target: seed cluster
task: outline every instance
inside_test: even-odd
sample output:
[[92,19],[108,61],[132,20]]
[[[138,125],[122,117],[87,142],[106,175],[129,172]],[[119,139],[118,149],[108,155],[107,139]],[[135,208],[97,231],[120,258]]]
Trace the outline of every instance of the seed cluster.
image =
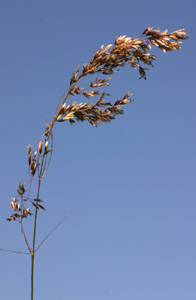
[[[180,49],[181,40],[186,40],[188,37],[184,29],[180,29],[169,34],[167,30],[161,32],[159,29],[154,29],[148,26],[139,38],[133,39],[124,35],[115,39],[114,43],[106,46],[102,45],[98,51],[93,56],[89,64],[82,64],[81,73],[78,65],[76,72],[73,72],[68,89],[64,94],[57,107],[55,115],[51,123],[47,124],[43,135],[35,151],[33,151],[33,146],[27,145],[28,153],[28,162],[30,177],[29,183],[37,172],[39,181],[43,178],[48,168],[51,158],[53,147],[53,138],[52,133],[53,127],[56,122],[63,122],[68,121],[72,124],[78,121],[82,122],[86,120],[95,127],[102,122],[108,123],[115,118],[116,115],[123,114],[123,109],[124,105],[133,101],[130,99],[131,93],[127,92],[122,99],[116,100],[113,105],[109,102],[105,102],[105,97],[111,96],[101,89],[107,87],[111,78],[107,76],[112,74],[128,63],[133,69],[139,69],[140,79],[146,79],[146,68],[142,65],[153,66],[152,62],[155,60],[155,56],[149,53],[152,45],[157,47],[164,52]],[[10,204],[13,210],[13,214],[7,219],[9,221],[14,220],[18,221],[22,225],[22,219],[27,217],[28,215],[32,215],[29,208],[25,209],[23,206],[23,201],[29,201],[37,208],[45,209],[40,203],[44,202],[39,199],[32,199],[28,197],[24,184],[20,182],[17,191],[17,196],[15,196]],[[99,98],[94,104],[89,102],[81,103],[74,101],[67,106],[66,101],[71,97],[83,96],[88,99],[99,96]],[[81,78],[93,74],[98,75],[94,81],[91,81],[87,88],[81,87],[78,83]],[[26,238],[22,227],[21,228],[26,242]],[[107,77],[101,79],[100,74]]]
[[[70,87],[57,112],[53,121],[54,122],[62,122],[67,120],[71,123],[78,121],[82,121],[87,120],[94,126],[102,122],[109,122],[110,120],[115,118],[115,115],[123,113],[122,109],[124,105],[132,101],[133,100],[127,98],[132,94],[128,93],[123,99],[119,100],[112,105],[109,102],[105,103],[104,96],[109,95],[96,88],[101,88],[109,85],[109,81],[112,77],[102,78],[96,77],[96,79],[90,83],[90,85],[87,89],[84,88],[78,85],[78,81],[83,77],[89,74],[101,73],[105,75],[112,74],[121,67],[123,67],[128,62],[131,67],[135,69],[139,67],[140,78],[146,79],[146,70],[149,70],[143,67],[143,65],[153,66],[152,62],[155,60],[155,56],[149,53],[152,44],[153,45],[159,48],[164,52],[180,49],[181,40],[188,39],[187,35],[184,29],[178,30],[168,34],[167,30],[161,32],[159,29],[153,30],[153,28],[147,27],[140,38],[133,39],[125,36],[121,36],[115,39],[114,45],[101,46],[99,50],[93,56],[89,64],[83,64],[81,74],[79,74],[79,65],[75,73],[73,72],[70,82]],[[74,102],[70,105],[66,106],[65,102],[66,102],[69,96],[76,96],[78,95],[82,95],[89,99],[97,95],[101,95],[99,99],[95,104],[85,103],[78,104]],[[100,103],[104,109],[100,108]],[[90,91],[86,90],[91,87]]]

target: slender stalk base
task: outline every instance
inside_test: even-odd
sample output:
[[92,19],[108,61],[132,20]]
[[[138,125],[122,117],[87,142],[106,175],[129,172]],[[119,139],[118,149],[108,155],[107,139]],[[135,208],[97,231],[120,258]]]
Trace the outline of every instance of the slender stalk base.
[[31,253],[31,300],[33,300],[33,285],[34,271],[34,253]]
[[[31,300],[33,300],[33,296],[34,282],[34,263],[35,247],[35,242],[36,232],[37,218],[38,202],[40,189],[41,181],[41,176],[39,176],[38,186],[37,195],[36,205],[35,212],[34,224],[33,241],[33,246],[31,254]],[[40,174],[41,174],[43,165],[43,159],[42,162]]]

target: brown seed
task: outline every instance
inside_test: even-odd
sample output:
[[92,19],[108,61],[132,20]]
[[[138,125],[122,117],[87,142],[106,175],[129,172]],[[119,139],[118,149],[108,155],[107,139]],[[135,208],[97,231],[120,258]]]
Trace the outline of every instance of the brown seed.
[[45,144],[45,149],[44,150],[46,151],[48,147],[48,139]]
[[41,140],[38,145],[38,150],[41,155],[43,145],[43,141]]
[[19,188],[24,194],[25,191],[24,184],[25,183],[21,182],[19,184]]
[[28,159],[29,166],[30,166],[32,161],[31,154],[29,154]]
[[34,177],[35,171],[36,173],[37,164],[33,162],[31,165],[31,173]]

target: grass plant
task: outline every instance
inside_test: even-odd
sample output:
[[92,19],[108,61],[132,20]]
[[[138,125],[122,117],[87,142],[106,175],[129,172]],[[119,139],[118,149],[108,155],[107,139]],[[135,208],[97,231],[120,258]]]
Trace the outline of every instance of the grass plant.
[[[162,31],[147,27],[140,37],[134,39],[124,36],[116,38],[113,45],[101,46],[99,50],[95,53],[89,63],[84,64],[81,68],[78,66],[76,71],[72,74],[69,85],[58,104],[53,118],[51,122],[47,123],[42,136],[35,151],[31,145],[27,144],[29,176],[27,183],[19,182],[16,194],[10,203],[12,210],[12,214],[7,219],[7,221],[16,221],[19,225],[28,251],[22,254],[27,254],[31,256],[31,300],[33,300],[34,282],[34,261],[35,253],[50,235],[67,217],[67,216],[47,235],[37,248],[35,247],[37,224],[38,211],[45,210],[43,201],[40,196],[41,184],[43,179],[46,174],[51,161],[53,149],[53,129],[55,124],[61,122],[68,122],[72,124],[78,121],[79,122],[87,121],[95,127],[102,122],[108,123],[118,115],[122,115],[124,106],[132,101],[130,92],[125,93],[121,99],[116,100],[113,104],[106,100],[110,95],[105,91],[111,79],[112,74],[118,71],[127,64],[132,68],[139,70],[140,78],[146,80],[146,72],[148,68],[153,67],[153,61],[155,61],[155,56],[150,53],[151,46],[157,47],[164,52],[172,51],[180,48],[181,40],[187,39],[188,37],[184,29],[177,30],[169,34],[167,30]],[[34,214],[33,239],[31,244],[29,238],[26,236],[23,224],[25,220]],[[79,97],[89,99],[96,98],[95,103],[88,102],[79,102],[73,101],[67,104],[68,100]],[[37,192],[35,197],[30,197],[32,180],[36,180]],[[89,87],[82,87],[80,84],[80,79],[89,76]],[[18,253],[23,253],[17,251],[5,249],[0,250]],[[97,77],[91,81],[90,76],[95,73]],[[25,208],[30,204],[32,208]]]

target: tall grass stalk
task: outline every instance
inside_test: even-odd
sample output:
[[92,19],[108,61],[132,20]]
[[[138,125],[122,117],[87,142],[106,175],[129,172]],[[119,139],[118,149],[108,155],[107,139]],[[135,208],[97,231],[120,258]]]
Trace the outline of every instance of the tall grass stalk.
[[[35,248],[38,210],[45,210],[40,195],[41,182],[47,171],[51,160],[53,148],[53,126],[58,122],[68,122],[72,124],[78,121],[87,121],[95,127],[102,122],[108,123],[116,117],[116,115],[123,114],[124,105],[134,101],[130,98],[132,94],[128,92],[120,99],[116,100],[113,104],[105,101],[105,98],[111,96],[103,90],[108,86],[113,73],[118,71],[127,64],[131,67],[139,70],[140,78],[146,80],[146,72],[148,69],[144,66],[153,67],[152,63],[155,59],[155,55],[150,54],[151,45],[157,47],[164,52],[172,51],[180,48],[181,41],[189,38],[183,28],[170,33],[165,30],[161,32],[159,29],[154,30],[153,28],[147,27],[140,37],[134,39],[125,36],[121,36],[115,39],[114,45],[101,46],[99,50],[94,55],[88,64],[83,64],[82,69],[78,66],[76,71],[72,74],[68,88],[63,95],[58,104],[54,116],[51,123],[47,123],[43,134],[35,151],[31,145],[27,144],[28,154],[29,177],[27,183],[19,182],[18,188],[15,196],[9,204],[13,211],[7,221],[15,221],[19,223],[28,251],[27,253],[5,249],[0,250],[31,255],[31,300],[33,300],[34,282],[34,263],[35,253],[45,241],[67,217],[67,216],[47,235],[37,248]],[[30,244],[23,227],[23,221],[32,215],[30,208],[25,208],[25,203],[32,204],[34,211],[34,221],[32,247]],[[94,104],[89,102],[84,102],[78,103],[74,101],[67,105],[67,100],[76,96],[82,96],[88,99],[99,97]],[[91,74],[95,74],[98,76],[92,81],[90,81],[89,86],[85,88],[79,84],[80,79]],[[37,181],[37,193],[36,198],[30,198],[31,185],[36,173],[38,174]],[[100,77],[101,73],[104,76]]]

